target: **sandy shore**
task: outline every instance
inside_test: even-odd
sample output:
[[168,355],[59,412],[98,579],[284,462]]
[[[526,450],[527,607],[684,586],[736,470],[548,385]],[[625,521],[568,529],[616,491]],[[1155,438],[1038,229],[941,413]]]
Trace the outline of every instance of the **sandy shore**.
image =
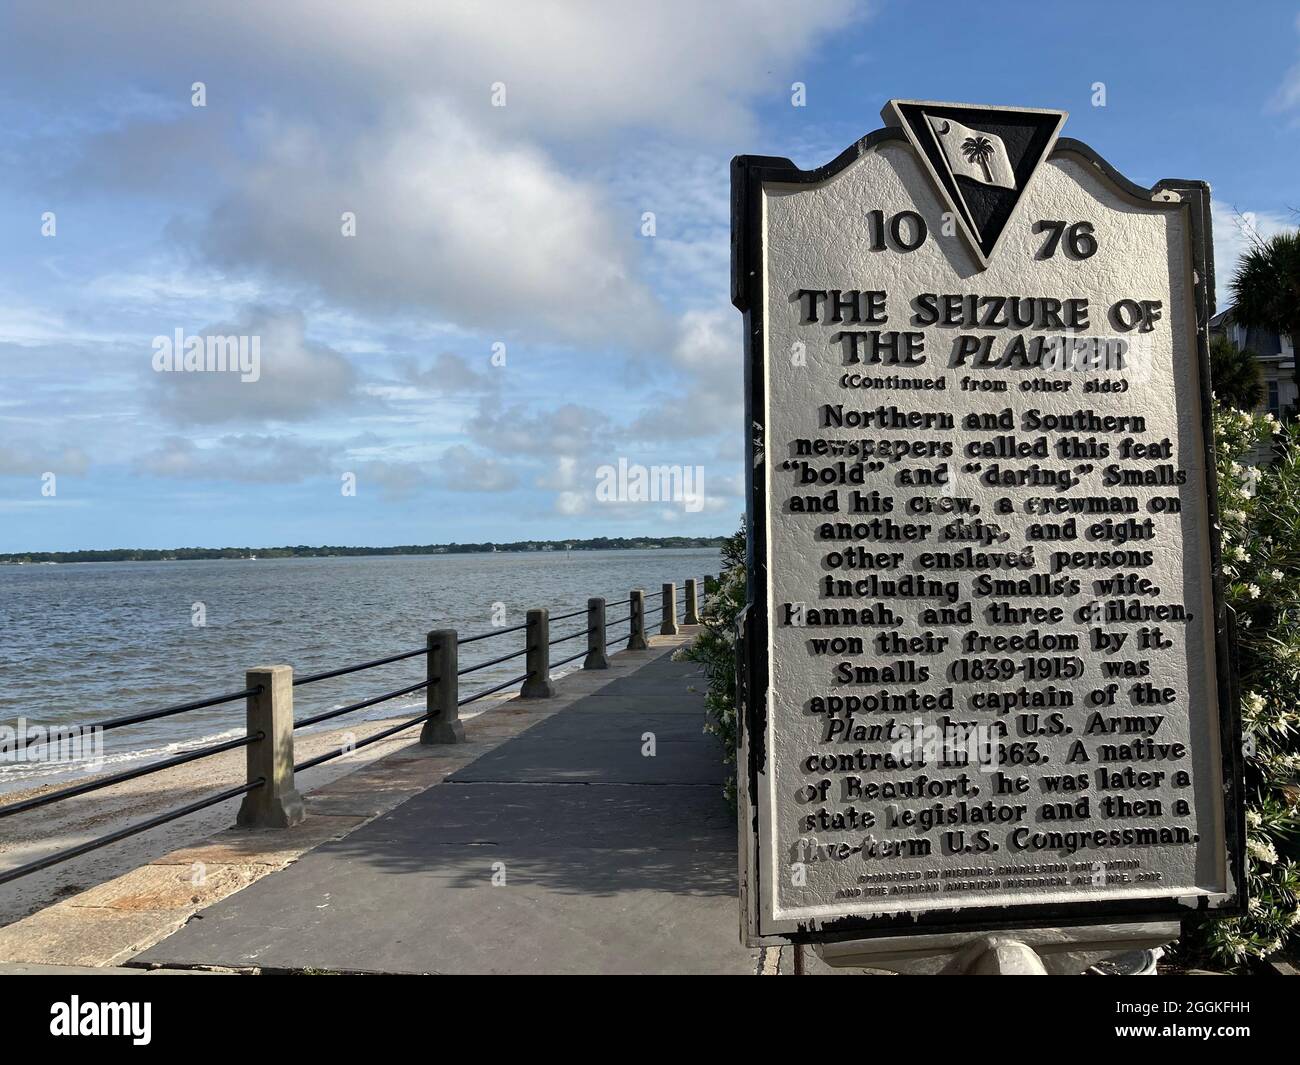
[[[245,751],[237,749],[0,820],[0,869],[10,869],[243,783],[245,776]],[[135,868],[193,841],[233,825],[240,799],[236,798],[4,885],[0,886],[0,927]],[[297,775],[298,789],[304,793],[365,766],[419,739],[418,724],[405,731]],[[359,741],[396,723],[395,719],[363,722],[334,730],[295,734],[295,760],[299,761],[335,750],[346,743]],[[0,801],[7,804],[68,785],[64,782],[6,792]],[[507,692],[461,713],[467,721],[514,694]]]

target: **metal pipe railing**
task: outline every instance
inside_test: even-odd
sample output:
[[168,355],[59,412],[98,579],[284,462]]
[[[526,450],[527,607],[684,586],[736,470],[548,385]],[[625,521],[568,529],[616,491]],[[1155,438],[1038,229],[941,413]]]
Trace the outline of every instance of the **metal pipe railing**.
[[91,841],[65,849],[15,868],[0,872],[1,885],[91,852],[95,850],[210,807],[226,800],[248,794],[265,785],[265,781],[259,778],[245,785],[227,790],[199,801],[115,831]]
[[[100,721],[77,729],[105,731],[244,700],[247,725],[244,735],[0,807],[0,818],[20,814],[233,750],[246,749],[248,764],[246,783],[0,873],[1,885],[237,797],[245,799],[237,820],[242,825],[287,827],[302,819],[305,810],[294,786],[294,773],[313,768],[423,723],[422,743],[461,742],[464,737],[458,709],[519,684],[521,698],[545,698],[553,694],[549,669],[585,658],[583,669],[608,669],[607,634],[612,627],[629,624],[628,649],[645,648],[645,593],[637,588],[624,600],[589,599],[586,607],[551,618],[546,608],[530,610],[526,623],[462,637],[450,629],[429,633],[424,647],[295,678],[291,666],[264,667],[249,672],[245,689]],[[293,760],[293,732],[422,690],[426,691],[426,711],[344,747],[297,763]],[[419,657],[427,659],[425,680],[294,721],[293,692],[297,688]],[[458,669],[458,647],[519,632],[526,633],[524,648]],[[460,678],[521,657],[528,659],[525,673],[462,697],[459,688]],[[586,615],[587,627],[550,639],[548,623]],[[550,647],[586,636],[587,647],[552,663]],[[653,611],[675,620],[675,586],[665,584],[660,606]],[[696,584],[687,580],[686,623],[691,625]],[[630,606],[629,615],[607,622],[608,608]],[[22,751],[56,740],[53,736],[23,745]]]
[[32,798],[0,807],[0,818],[47,806],[62,800],[85,794],[157,772],[231,750],[243,747],[256,740],[261,740],[264,736],[260,733],[255,736],[247,736],[182,753],[167,759],[93,780],[82,784],[38,795]]
[[301,686],[332,678],[357,672],[395,662],[427,654],[427,648],[420,648],[412,651],[401,653],[359,664],[319,673],[295,679],[294,686]]

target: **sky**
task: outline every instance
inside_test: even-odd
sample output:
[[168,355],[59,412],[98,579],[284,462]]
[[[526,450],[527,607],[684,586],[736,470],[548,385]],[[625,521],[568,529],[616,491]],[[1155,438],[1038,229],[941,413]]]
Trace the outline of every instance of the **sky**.
[[[744,509],[741,317],[729,303],[729,160],[736,154],[774,154],[814,168],[877,127],[889,97],[1067,109],[1063,134],[1087,142],[1134,182],[1193,177],[1212,184],[1219,287],[1252,228],[1263,237],[1298,222],[1300,187],[1300,4],[1090,3],[751,2],[454,2],[92,3],[6,0],[0,21],[0,552],[132,547],[393,544],[731,533]],[[155,367],[179,335],[257,338],[257,374],[166,372]],[[611,500],[597,489],[622,460],[630,470],[676,466],[704,489],[682,500]]]

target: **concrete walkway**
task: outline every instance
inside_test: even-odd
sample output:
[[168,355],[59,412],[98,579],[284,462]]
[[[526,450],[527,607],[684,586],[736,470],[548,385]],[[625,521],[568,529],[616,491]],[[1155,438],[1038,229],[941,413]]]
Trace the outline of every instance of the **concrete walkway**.
[[739,945],[736,891],[736,828],[721,794],[721,752],[716,740],[704,735],[703,679],[693,665],[670,661],[672,644],[623,655],[612,680],[598,673],[578,674],[559,683],[571,704],[364,826],[197,914],[185,927],[135,958],[131,964],[357,972],[451,973],[755,973],[759,954]]

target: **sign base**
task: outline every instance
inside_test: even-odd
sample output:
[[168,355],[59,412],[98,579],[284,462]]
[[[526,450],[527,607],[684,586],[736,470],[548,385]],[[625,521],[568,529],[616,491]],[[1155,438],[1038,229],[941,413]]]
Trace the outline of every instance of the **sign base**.
[[1118,954],[1168,945],[1181,935],[1178,922],[1149,922],[1143,923],[1026,929],[1005,933],[978,932],[905,936],[818,944],[814,949],[822,962],[834,968],[864,968],[913,975],[958,974],[1033,974],[1033,969],[1025,967],[1035,955],[1046,975],[1078,975],[1099,961]]

